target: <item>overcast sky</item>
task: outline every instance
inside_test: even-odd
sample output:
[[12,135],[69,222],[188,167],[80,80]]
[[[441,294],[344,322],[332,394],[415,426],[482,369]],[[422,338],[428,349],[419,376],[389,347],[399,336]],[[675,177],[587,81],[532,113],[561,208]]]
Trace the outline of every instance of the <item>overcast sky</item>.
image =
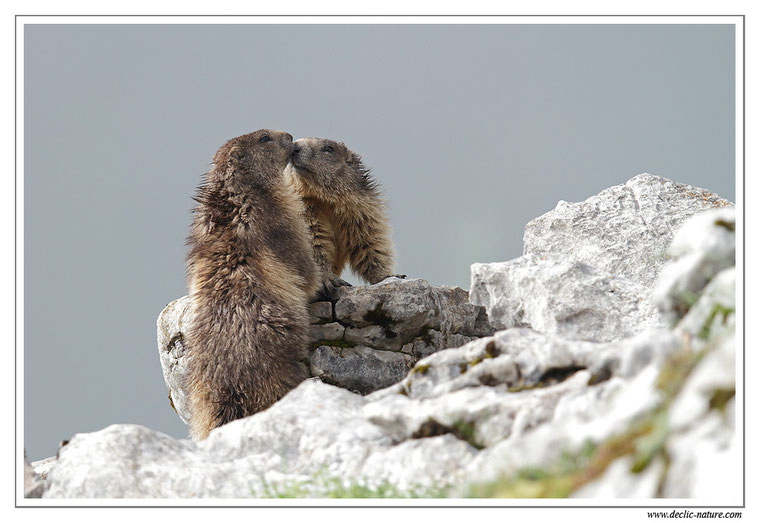
[[341,140],[364,157],[387,196],[398,255],[396,271],[435,283],[468,288],[470,263],[508,260],[521,255],[523,225],[554,207],[558,200],[579,201],[644,171],[709,189],[734,202],[735,134],[734,29],[728,25],[27,25],[24,32],[25,336],[25,446],[32,461],[54,454],[59,441],[115,423],[137,423],[183,438],[188,431],[169,406],[156,348],[156,317],[168,302],[185,294],[185,245],[193,194],[216,149],[228,139],[263,127],[284,130],[297,137],[316,136]]

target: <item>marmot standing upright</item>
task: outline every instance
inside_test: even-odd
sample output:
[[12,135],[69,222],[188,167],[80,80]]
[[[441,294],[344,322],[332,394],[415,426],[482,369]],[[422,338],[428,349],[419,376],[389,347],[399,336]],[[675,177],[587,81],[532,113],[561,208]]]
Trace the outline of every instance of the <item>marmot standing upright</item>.
[[190,432],[195,439],[204,439],[213,428],[265,409],[309,376],[302,360],[306,353],[307,302],[317,289],[318,284],[309,231],[303,217],[303,203],[282,175],[293,147],[292,136],[281,131],[261,130],[231,140],[219,149],[195,199],[198,203],[189,238],[188,281],[195,317],[186,334],[189,351],[189,378]]
[[330,297],[338,286],[349,285],[338,277],[348,262],[356,275],[371,284],[379,282],[392,274],[394,256],[390,225],[377,185],[362,162],[361,157],[350,150],[341,142],[317,138],[304,138],[296,141],[290,164],[286,170],[289,179],[302,198],[306,209],[305,217],[312,233],[314,254],[321,276],[321,297]]

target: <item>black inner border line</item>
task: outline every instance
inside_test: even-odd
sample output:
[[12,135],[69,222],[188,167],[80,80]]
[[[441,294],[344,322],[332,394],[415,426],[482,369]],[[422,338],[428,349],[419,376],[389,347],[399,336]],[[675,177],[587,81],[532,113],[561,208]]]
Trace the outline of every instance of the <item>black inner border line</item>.
[[[68,14],[58,15],[36,14],[29,15],[17,14],[14,18],[14,218],[14,377],[14,464],[17,458],[18,438],[18,340],[17,316],[18,280],[18,197],[17,190],[18,168],[18,115],[18,29],[19,17],[26,18],[95,18],[155,18],[160,17],[183,18],[330,18],[410,18],[414,17],[435,18],[589,18],[665,18],[669,17],[688,18],[741,18],[742,38],[742,189],[743,253],[742,333],[743,379],[743,475],[742,506],[677,506],[678,509],[692,508],[696,509],[707,508],[746,508],[746,211],[746,15],[673,14],[669,15],[601,15],[597,14],[583,15],[571,14],[546,15],[432,14],[381,14],[367,15],[334,14],[236,15],[229,14],[141,15],[124,15]],[[534,505],[343,505],[339,504],[311,505],[113,505],[50,505],[40,506],[18,505],[18,474],[14,467],[14,508],[21,508],[174,508],[443,508],[536,508],[540,509],[567,508],[600,509],[619,508],[624,509],[651,508],[666,511],[675,506],[647,505],[555,505],[550,506]]]

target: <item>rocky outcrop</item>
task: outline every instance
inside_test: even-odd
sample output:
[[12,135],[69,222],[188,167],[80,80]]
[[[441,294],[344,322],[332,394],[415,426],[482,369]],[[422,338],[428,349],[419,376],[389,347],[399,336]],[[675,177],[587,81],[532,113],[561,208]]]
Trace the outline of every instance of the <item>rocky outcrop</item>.
[[24,455],[24,497],[29,498],[40,498],[45,490],[46,484],[45,486],[44,478],[35,469],[29,461],[25,450]]
[[572,203],[560,201],[555,209],[533,220],[526,225],[524,235],[524,254],[554,254],[566,259],[572,259],[613,275],[626,278],[648,288],[652,287],[669,258],[667,251],[674,233],[686,219],[705,210],[716,208],[733,207],[732,203],[707,190],[649,174],[639,174],[623,184],[608,188],[582,202]]
[[[483,308],[469,303],[467,291],[456,287],[432,286],[426,280],[390,278],[371,286],[340,288],[337,301],[310,303],[309,310],[312,324],[309,331],[312,349],[309,362],[311,374],[326,382],[363,394],[386,387],[401,380],[419,359],[444,348],[459,346],[474,339],[494,333]],[[192,321],[191,300],[186,296],[169,303],[159,316],[157,323],[158,350],[171,405],[186,424],[188,419],[185,386],[187,359],[183,330]]]
[[[519,303],[545,300],[545,311],[525,308],[519,325],[491,333],[481,307],[468,304],[463,290],[430,286],[422,280],[390,280],[374,286],[346,289],[337,301],[311,305],[315,346],[311,359],[312,371],[321,377],[307,380],[267,410],[216,429],[204,442],[181,441],[136,425],[115,425],[94,433],[77,435],[63,448],[45,480],[43,497],[437,497],[696,497],[734,501],[741,497],[741,445],[735,441],[735,327],[734,212],[729,208],[699,214],[683,225],[664,254],[671,260],[654,282],[629,281],[646,288],[657,288],[654,302],[624,293],[621,281],[603,282],[602,269],[570,257],[551,259],[532,281],[527,267],[546,262],[532,253],[507,270],[512,306],[488,283],[493,303],[500,302],[499,318],[516,318]],[[159,323],[159,347],[170,380],[182,374],[181,327],[189,320],[179,301],[166,308]],[[581,306],[610,315],[601,323],[570,321],[563,308],[562,281],[568,286],[596,296]],[[602,323],[620,321],[596,302],[616,309],[622,319],[640,316],[637,328],[617,336]],[[386,369],[411,365],[400,380],[376,391],[376,383],[396,380]],[[623,298],[593,294],[603,283]],[[647,324],[646,314],[660,314],[668,320]],[[361,394],[334,385],[342,374],[356,380],[340,384]],[[681,300],[685,287],[692,294]],[[715,474],[717,462],[725,473]]]
[[671,325],[676,323],[691,307],[712,277],[723,269],[733,267],[735,255],[735,210],[731,208],[708,210],[688,222],[677,232],[668,252],[675,259],[662,272],[662,276],[654,290],[654,300],[666,321]]
[[647,174],[641,174],[620,185],[609,188],[579,203],[559,202],[555,209],[531,221],[525,228],[523,257],[503,263],[473,264],[470,294],[472,303],[485,306],[491,322],[496,328],[527,327],[573,339],[608,341],[622,339],[665,324],[652,303],[652,286],[671,255],[666,250],[670,244],[675,230],[689,217],[709,209],[731,208],[733,204],[708,191]]

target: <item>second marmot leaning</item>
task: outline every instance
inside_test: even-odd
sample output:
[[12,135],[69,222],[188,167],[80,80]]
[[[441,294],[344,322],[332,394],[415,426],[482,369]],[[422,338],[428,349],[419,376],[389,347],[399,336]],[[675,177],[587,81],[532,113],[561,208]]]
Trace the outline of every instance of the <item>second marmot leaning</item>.
[[313,236],[314,256],[321,275],[322,286],[320,292],[322,298],[331,297],[338,286],[347,285],[339,276],[347,263],[358,276],[372,285],[392,275],[394,255],[390,226],[385,207],[376,183],[362,162],[360,156],[347,148],[343,143],[321,138],[303,138],[294,142],[294,149],[286,174],[303,200],[305,207],[305,216]]

